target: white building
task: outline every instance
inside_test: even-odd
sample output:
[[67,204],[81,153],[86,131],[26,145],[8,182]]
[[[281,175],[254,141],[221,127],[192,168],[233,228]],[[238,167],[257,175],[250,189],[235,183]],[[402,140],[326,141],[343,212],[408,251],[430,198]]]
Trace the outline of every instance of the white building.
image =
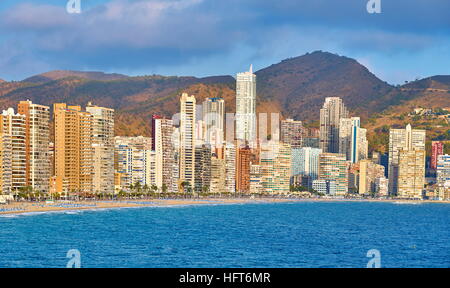
[[390,129],[389,148],[389,160],[388,169],[389,187],[389,191],[391,195],[397,195],[398,191],[399,163],[400,157],[400,151],[419,150],[425,150],[426,131],[422,130],[412,129],[411,125],[407,124],[406,129]]
[[189,96],[187,93],[183,93],[180,100],[181,104],[180,123],[180,129],[179,127],[180,135],[180,157],[179,166],[180,164],[179,179],[180,183],[185,181],[189,182],[191,187],[194,187],[195,179],[195,137],[196,115],[196,99],[194,95]]
[[236,80],[237,80],[236,85],[236,139],[241,140],[252,142],[256,139],[256,76],[252,70],[252,66],[250,66],[249,72],[238,73]]

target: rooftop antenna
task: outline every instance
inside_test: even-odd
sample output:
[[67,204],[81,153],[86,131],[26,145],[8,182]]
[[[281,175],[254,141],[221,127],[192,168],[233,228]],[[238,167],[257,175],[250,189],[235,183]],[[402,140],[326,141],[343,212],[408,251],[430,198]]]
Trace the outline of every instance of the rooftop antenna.
[[253,68],[251,63],[250,66],[249,72],[252,73],[253,73]]

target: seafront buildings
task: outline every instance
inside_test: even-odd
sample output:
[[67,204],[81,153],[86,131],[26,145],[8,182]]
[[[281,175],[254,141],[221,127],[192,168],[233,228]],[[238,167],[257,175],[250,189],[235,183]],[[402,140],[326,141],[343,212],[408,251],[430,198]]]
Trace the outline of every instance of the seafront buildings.
[[[405,129],[390,129],[388,151],[371,151],[369,158],[367,130],[361,127],[361,119],[355,115],[351,117],[342,99],[338,97],[327,97],[320,112],[320,128],[304,127],[302,120],[284,119],[277,114],[270,114],[270,137],[266,137],[267,115],[256,120],[256,77],[250,66],[250,71],[236,74],[236,116],[231,123],[225,123],[225,99],[218,97],[203,98],[185,93],[179,94],[179,113],[171,119],[156,114],[151,117],[151,137],[137,136],[114,136],[114,109],[87,104],[84,111],[81,106],[54,103],[53,108],[28,101],[19,101],[17,113],[11,107],[0,115],[0,187],[2,193],[24,197],[23,193],[62,197],[112,197],[132,192],[179,193],[186,195],[213,194],[258,194],[285,195],[291,193],[298,195],[315,194],[333,197],[388,197],[404,199],[422,199],[426,197],[448,199],[450,186],[450,157],[444,154],[444,142],[431,142],[430,169],[436,172],[436,184],[429,180],[425,191],[426,137],[425,130],[414,129],[408,124]],[[259,125],[259,140],[256,129]]]

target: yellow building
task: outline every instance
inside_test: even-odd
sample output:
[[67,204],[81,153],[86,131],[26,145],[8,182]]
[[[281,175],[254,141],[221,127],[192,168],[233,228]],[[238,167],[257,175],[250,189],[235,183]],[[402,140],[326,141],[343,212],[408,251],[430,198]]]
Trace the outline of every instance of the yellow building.
[[398,174],[398,190],[397,197],[402,198],[418,198],[422,199],[425,181],[425,150],[401,150],[399,154],[399,158],[398,163],[399,163]]
[[[54,122],[55,140],[54,149],[55,189],[57,193],[93,193],[93,157],[92,138],[93,118],[90,113],[81,111],[81,106],[68,106],[64,103],[56,103],[54,106]],[[110,161],[113,162],[113,157]]]
[[291,162],[291,145],[280,142],[274,141],[261,146],[260,162],[262,191],[265,193],[280,194],[287,194],[290,190]]

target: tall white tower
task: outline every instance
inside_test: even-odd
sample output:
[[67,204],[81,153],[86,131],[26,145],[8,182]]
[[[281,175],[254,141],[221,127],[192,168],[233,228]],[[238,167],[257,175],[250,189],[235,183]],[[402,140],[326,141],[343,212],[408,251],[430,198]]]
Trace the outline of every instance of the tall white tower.
[[195,135],[196,113],[196,98],[192,95],[190,96],[186,93],[182,93],[180,101],[181,105],[180,132],[180,174],[179,178],[181,182],[186,181],[193,187],[195,178]]
[[256,76],[252,70],[252,66],[251,64],[248,72],[238,73],[236,80],[237,80],[236,85],[236,139],[251,142],[256,139]]

